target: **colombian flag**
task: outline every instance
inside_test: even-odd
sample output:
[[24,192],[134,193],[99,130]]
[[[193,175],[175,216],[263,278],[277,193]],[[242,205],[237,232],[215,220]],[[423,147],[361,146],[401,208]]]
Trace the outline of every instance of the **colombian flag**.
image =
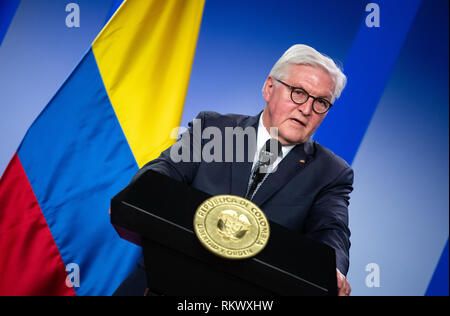
[[[138,247],[120,239],[110,223],[108,212],[111,198],[127,185],[137,170],[173,143],[169,133],[180,123],[205,0],[126,0],[96,39],[82,60],[30,128],[0,180],[0,295],[111,295],[134,268],[141,251]],[[79,266],[79,284],[71,284],[67,267]]]

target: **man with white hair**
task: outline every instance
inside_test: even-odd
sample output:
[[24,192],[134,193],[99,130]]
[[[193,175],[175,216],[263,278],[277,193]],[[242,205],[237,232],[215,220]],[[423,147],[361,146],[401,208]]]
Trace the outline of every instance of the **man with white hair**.
[[[164,174],[213,195],[230,194],[246,197],[251,200],[261,208],[269,219],[334,248],[336,252],[337,278],[338,295],[350,296],[351,288],[344,275],[348,272],[349,264],[350,232],[348,226],[348,215],[349,195],[353,189],[353,172],[350,166],[343,160],[311,138],[346,85],[346,77],[332,60],[306,45],[294,45],[286,51],[273,67],[264,84],[263,93],[266,104],[264,111],[256,116],[250,116],[231,114],[223,115],[212,112],[201,112],[196,119],[200,123],[199,130],[203,131],[208,128],[217,128],[226,136],[228,128],[255,129],[256,147],[243,162],[227,161],[225,152],[220,154],[224,159],[220,161],[207,162],[202,159],[193,159],[189,161],[174,161],[173,156],[174,148],[189,149],[191,159],[196,146],[204,149],[205,139],[196,142],[195,127],[190,123],[190,129],[184,133],[175,145],[163,152],[160,157],[146,164],[136,175],[134,180],[150,169]],[[258,160],[262,152],[272,155],[270,159],[271,171],[264,174],[258,171]],[[248,146],[243,142],[244,149],[234,144],[233,151],[247,152]],[[273,144],[273,140],[282,147],[273,151],[267,146]],[[223,144],[224,152],[228,148]]]
[[[262,117],[262,121],[267,130],[273,127],[278,127],[278,139],[283,146],[291,146],[308,142],[327,114],[333,103],[340,95],[346,84],[346,77],[331,59],[321,54],[309,46],[303,45],[295,45],[286,51],[272,69],[264,85],[263,93],[266,104]],[[346,163],[331,152],[327,152],[330,159],[337,159],[343,166],[342,176],[346,176],[346,182],[339,184],[341,188],[340,196],[336,197],[336,205],[340,204],[338,208],[341,215],[333,218],[328,224],[321,227],[317,225],[313,228],[304,227],[305,232],[317,240],[330,243],[337,253],[337,266],[342,260],[347,262],[340,267],[346,274],[348,270],[348,253],[350,245],[348,223],[348,204],[349,194],[352,190],[353,178],[353,171]],[[337,267],[337,274],[339,295],[350,295],[351,287],[342,272]],[[335,243],[320,237],[324,234],[336,234],[337,242],[342,242],[343,248],[337,248]],[[334,225],[336,225],[332,232],[324,232]],[[345,259],[338,257],[344,255]]]

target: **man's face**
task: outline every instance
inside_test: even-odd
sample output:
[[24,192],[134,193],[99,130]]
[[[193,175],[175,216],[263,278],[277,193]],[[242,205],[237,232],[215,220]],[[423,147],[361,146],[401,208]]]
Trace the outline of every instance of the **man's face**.
[[[313,99],[309,98],[307,102],[301,105],[295,104],[291,99],[291,89],[280,83],[276,82],[274,78],[268,77],[264,91],[264,96],[266,103],[266,107],[263,114],[263,123],[266,128],[274,127],[278,127],[278,139],[282,145],[292,145],[306,142],[316,130],[327,114],[316,114],[312,108]],[[331,102],[335,85],[329,74],[323,68],[306,65],[291,65],[289,69],[288,75],[283,81],[289,85],[302,88],[314,97],[321,97],[326,99]]]

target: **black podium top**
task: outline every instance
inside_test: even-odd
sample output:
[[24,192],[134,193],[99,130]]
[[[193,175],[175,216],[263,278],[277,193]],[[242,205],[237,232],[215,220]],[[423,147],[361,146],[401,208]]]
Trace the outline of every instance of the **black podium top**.
[[149,170],[135,182],[127,187],[114,197],[111,204],[111,221],[121,237],[136,244],[143,246],[149,285],[154,291],[165,294],[192,295],[324,295],[337,296],[335,252],[331,247],[311,240],[275,223],[270,220],[270,237],[267,246],[254,258],[239,260],[231,260],[217,257],[204,248],[197,239],[193,229],[194,214],[198,206],[212,196],[154,171]]

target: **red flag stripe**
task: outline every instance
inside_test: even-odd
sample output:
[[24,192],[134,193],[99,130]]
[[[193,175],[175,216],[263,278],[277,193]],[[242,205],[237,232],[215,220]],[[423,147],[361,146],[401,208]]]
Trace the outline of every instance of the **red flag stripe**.
[[[16,153],[8,166],[0,181],[0,296],[7,295],[75,295],[74,289],[66,286],[67,273],[61,257],[33,191],[19,158]],[[45,284],[40,280],[46,280]]]

